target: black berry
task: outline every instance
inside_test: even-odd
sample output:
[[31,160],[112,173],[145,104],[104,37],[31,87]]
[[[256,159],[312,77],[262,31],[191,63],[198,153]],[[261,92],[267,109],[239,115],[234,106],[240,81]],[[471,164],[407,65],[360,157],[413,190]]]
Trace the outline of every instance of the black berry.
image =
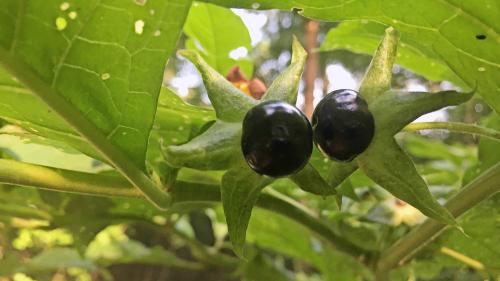
[[320,150],[330,158],[334,160],[347,162],[352,160],[369,146],[374,134],[374,120],[372,115],[365,100],[360,97],[356,91],[345,89],[340,89],[330,93],[322,99],[315,109],[312,120],[312,124],[314,132],[314,141]]
[[311,156],[313,143],[312,136],[312,128],[308,120],[300,110],[293,106],[284,102],[278,101],[268,101],[259,104],[249,110],[244,119],[243,126],[241,144],[242,150],[245,158],[250,167],[258,173],[273,177],[277,177],[289,175],[297,172],[305,166]]

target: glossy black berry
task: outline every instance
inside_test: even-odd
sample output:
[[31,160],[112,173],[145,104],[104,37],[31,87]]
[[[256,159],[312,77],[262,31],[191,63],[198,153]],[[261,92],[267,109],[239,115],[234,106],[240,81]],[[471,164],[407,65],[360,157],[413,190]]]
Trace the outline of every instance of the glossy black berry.
[[333,160],[342,161],[351,161],[368,147],[374,135],[374,120],[372,115],[365,100],[360,97],[356,91],[345,89],[340,89],[330,93],[322,99],[315,109],[313,114],[312,123],[314,134],[314,141],[321,151]]
[[308,120],[300,110],[293,106],[284,102],[278,101],[268,101],[259,104],[249,110],[244,119],[242,134],[241,145],[244,156],[249,166],[258,173],[273,177],[277,177],[289,175],[297,172],[305,166],[311,156],[313,143],[312,136],[312,128]]

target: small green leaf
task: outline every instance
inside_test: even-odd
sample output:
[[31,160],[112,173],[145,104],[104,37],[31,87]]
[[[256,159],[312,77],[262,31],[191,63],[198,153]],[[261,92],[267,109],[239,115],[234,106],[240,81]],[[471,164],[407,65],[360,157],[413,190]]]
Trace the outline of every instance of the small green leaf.
[[307,164],[304,168],[297,173],[290,176],[290,179],[296,184],[303,190],[314,194],[323,196],[332,195],[336,194],[335,186],[331,186],[327,184],[327,182],[323,179],[319,173],[311,164]]
[[221,197],[229,234],[235,253],[243,258],[244,254],[243,248],[245,241],[247,228],[249,223],[252,210],[259,196],[262,189],[272,181],[272,179],[257,174],[247,167],[238,167],[230,170],[223,175],[221,186]]
[[191,50],[181,50],[179,53],[190,60],[197,68],[201,75],[208,93],[208,96],[215,110],[217,118],[223,121],[232,122],[238,122],[242,120],[247,111],[257,103],[256,101],[241,91],[204,61],[200,54]]
[[168,146],[163,149],[165,160],[170,166],[179,168],[184,167],[206,170],[217,170],[228,169],[232,165],[242,159],[242,155],[240,147],[241,131],[241,123],[231,123],[220,121],[216,121],[207,131],[185,144],[176,146]]
[[301,45],[298,39],[294,35],[292,46],[292,56],[291,63],[273,82],[262,99],[262,101],[273,100],[277,100],[284,101],[295,106],[297,97],[300,80],[304,67],[307,55],[307,53]]
[[373,140],[371,144],[365,152],[358,156],[357,161],[362,171],[378,184],[398,198],[410,204],[421,211],[425,215],[447,224],[457,225],[454,219],[447,209],[440,205],[430,192],[425,182],[420,176],[411,160],[395,141],[393,137],[378,135]]
[[198,51],[209,65],[216,69],[220,74],[226,75],[233,66],[237,65],[247,77],[253,76],[253,64],[247,57],[236,59],[230,58],[230,52],[240,48],[245,48],[248,52],[252,50],[251,39],[248,31],[241,18],[229,9],[214,5],[197,2],[193,2],[183,30],[189,38],[186,42],[187,49]]
[[379,96],[391,88],[392,72],[392,68],[396,57],[398,41],[399,41],[399,33],[394,28],[390,27],[385,30],[385,35],[375,53],[361,84],[359,91],[360,95],[364,97],[369,104]]

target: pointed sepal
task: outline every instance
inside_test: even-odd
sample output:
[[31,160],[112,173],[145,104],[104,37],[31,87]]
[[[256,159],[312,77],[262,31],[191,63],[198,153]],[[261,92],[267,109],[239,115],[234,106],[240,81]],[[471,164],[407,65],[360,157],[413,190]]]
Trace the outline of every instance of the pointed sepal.
[[385,34],[375,53],[361,84],[359,91],[360,94],[369,104],[385,92],[391,88],[392,73],[392,69],[397,53],[397,46],[399,39],[399,34],[394,28],[390,27],[385,30]]
[[182,50],[178,53],[190,60],[197,68],[201,75],[208,93],[208,96],[215,110],[218,119],[229,122],[238,122],[242,120],[247,111],[257,103],[256,101],[241,91],[209,65],[204,60],[197,52],[190,50]]
[[439,204],[430,192],[426,183],[418,173],[413,163],[406,153],[401,149],[392,136],[380,136],[374,140],[365,152],[358,156],[357,161],[361,170],[369,177],[378,184],[396,197],[406,202],[419,210],[427,216],[447,224],[457,226],[455,219],[446,208]]
[[420,92],[389,91],[369,105],[369,108],[374,117],[376,134],[394,135],[407,125],[422,115],[439,109],[448,106],[458,105],[468,100],[472,97],[473,93],[464,93],[453,91],[443,91],[434,93]]
[[243,159],[240,147],[241,131],[241,123],[231,123],[220,121],[216,121],[213,125],[200,135],[194,138],[187,143],[180,145],[172,145],[162,148],[165,160],[170,166],[178,168],[185,167],[203,170],[220,170],[227,169]]
[[244,257],[244,246],[246,238],[246,232],[250,219],[252,210],[259,197],[261,190],[272,182],[271,178],[259,175],[254,172],[247,166],[239,166],[227,171],[222,178],[221,187],[221,199],[228,228],[229,236],[235,253],[240,257]]
[[299,85],[307,56],[307,53],[298,40],[294,35],[293,39],[291,64],[275,79],[262,98],[262,101],[273,100],[279,100],[295,105],[296,103]]
[[318,195],[325,196],[337,194],[336,193],[335,187],[330,186],[321,176],[317,170],[310,164],[307,164],[304,168],[295,174],[294,174],[289,177],[298,187],[307,192]]
[[333,188],[337,188],[342,182],[358,169],[358,166],[356,161],[346,163],[342,162],[332,162],[329,172],[327,180],[328,184]]

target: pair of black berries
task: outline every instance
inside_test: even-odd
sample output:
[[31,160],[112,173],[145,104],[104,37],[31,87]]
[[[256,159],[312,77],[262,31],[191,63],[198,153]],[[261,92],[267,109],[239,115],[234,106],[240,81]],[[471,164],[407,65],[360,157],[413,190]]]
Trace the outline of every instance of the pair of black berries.
[[305,166],[311,156],[313,141],[324,154],[333,160],[347,162],[352,160],[367,148],[374,136],[374,120],[366,102],[360,97],[356,91],[345,89],[341,89],[330,93],[322,99],[315,109],[312,118],[312,127],[304,114],[297,108],[287,103],[279,101],[269,101],[261,103],[249,110],[244,119],[241,145],[244,156],[250,167],[258,173],[273,177],[279,177],[289,175],[297,172]]

